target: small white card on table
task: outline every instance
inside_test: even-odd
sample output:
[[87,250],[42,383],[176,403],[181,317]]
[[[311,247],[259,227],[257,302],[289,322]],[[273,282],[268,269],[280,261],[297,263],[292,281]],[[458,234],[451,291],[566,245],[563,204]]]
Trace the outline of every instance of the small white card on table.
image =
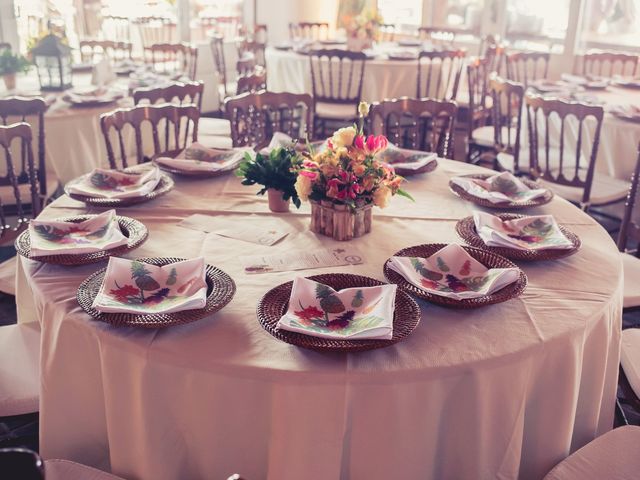
[[273,228],[273,218],[261,218],[257,216],[252,216],[247,219],[234,220],[222,217],[217,217],[199,214],[195,214],[188,217],[177,225],[191,229],[208,233],[214,233],[221,236],[245,241],[262,245],[271,246],[286,236],[289,232],[280,228]]
[[270,255],[240,256],[239,260],[243,266],[245,273],[250,274],[273,272],[290,271],[310,269],[349,265],[356,265],[364,263],[363,257],[357,250],[350,248],[335,248],[333,249],[321,249],[312,251],[306,250],[289,251],[285,253]]

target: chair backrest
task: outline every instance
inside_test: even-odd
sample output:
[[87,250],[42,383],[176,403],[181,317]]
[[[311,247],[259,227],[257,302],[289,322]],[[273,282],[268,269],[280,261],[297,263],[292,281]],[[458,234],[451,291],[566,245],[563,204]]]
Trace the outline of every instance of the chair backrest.
[[451,45],[454,41],[457,33],[455,29],[449,29],[445,27],[431,27],[423,26],[418,28],[418,34],[421,39],[433,41],[434,43]]
[[328,39],[329,25],[327,22],[298,22],[296,23],[289,23],[290,40],[297,40],[301,39],[314,41]]
[[223,86],[224,96],[227,97],[229,93],[227,90],[227,72],[224,48],[224,37],[218,34],[213,36],[210,42],[215,67],[219,77],[219,81]]
[[379,25],[379,42],[394,42],[396,34],[396,25],[394,24],[384,23]]
[[148,104],[167,103],[171,103],[179,105],[192,104],[201,109],[202,98],[204,87],[204,83],[200,81],[186,83],[176,82],[166,87],[148,88],[142,88],[136,89],[133,93],[134,103],[137,105],[146,100]]
[[36,452],[23,448],[4,448],[0,450],[0,470],[6,478],[25,480],[45,480],[44,464],[41,458]]
[[361,52],[334,49],[312,50],[309,55],[311,68],[312,90],[315,103],[322,102],[357,105],[361,99],[365,66],[367,59],[366,55]]
[[105,40],[81,40],[79,43],[79,47],[81,58],[83,62],[95,62],[105,57],[107,57],[113,60],[130,60],[132,57],[132,44],[128,42]]
[[304,138],[311,133],[313,104],[311,96],[306,94],[278,93],[263,91],[255,93],[248,93],[226,99],[225,104],[225,115],[231,124],[231,134],[234,147],[245,146],[257,146],[268,142],[275,132],[282,132],[294,138]]
[[[0,166],[3,171],[0,177],[0,186],[9,186],[12,196],[10,205],[4,205],[0,199],[0,242],[5,243],[17,237],[17,233],[25,229],[28,224],[27,212],[31,214],[31,218],[35,218],[41,211],[41,201],[38,189],[38,180],[34,163],[32,144],[32,133],[31,126],[25,122],[5,126],[0,126],[0,149],[4,158]],[[19,187],[20,183],[28,183],[30,187],[28,198],[24,198]],[[18,168],[21,161],[27,177],[27,182],[20,182]],[[16,224],[12,226],[8,224],[8,217],[17,215]],[[15,158],[14,152],[20,151],[21,155]],[[28,204],[31,208],[25,208]]]
[[638,147],[638,154],[635,169],[632,175],[629,191],[626,199],[625,208],[623,216],[617,241],[618,249],[622,252],[627,251],[629,238],[635,242],[635,255],[640,258],[640,227],[634,220],[633,214],[638,194],[638,187],[640,180],[640,144]]
[[488,81],[491,70],[492,62],[492,58],[474,58],[467,66],[467,71],[469,111],[468,132],[469,139],[471,139],[473,130],[485,125],[489,119],[491,114],[491,109],[487,101],[488,97]]
[[230,38],[232,39],[240,35],[241,35],[242,25],[242,21],[241,17],[235,16],[216,16],[215,19],[215,25],[214,30],[216,34],[221,35],[226,38]]
[[171,43],[175,42],[177,35],[177,25],[172,19],[163,17],[152,16],[136,18],[133,22],[136,25],[139,32],[143,47],[147,47],[156,44],[167,43]]
[[[604,112],[603,107],[573,102],[527,94],[525,98],[528,123],[531,173],[536,178],[541,178],[549,182],[583,189],[582,207],[588,206],[592,186]],[[571,141],[575,131],[577,133],[575,144]]]
[[131,42],[132,38],[131,33],[131,19],[127,17],[107,15],[109,16],[102,16],[101,37],[107,39],[118,39],[118,41]]
[[399,99],[387,100],[372,105],[369,117],[372,123],[373,131],[377,131],[377,122],[381,122],[381,130],[390,142],[401,148],[436,152],[440,157],[453,158],[453,145],[455,120],[457,112],[457,105],[454,101],[438,100],[428,98],[414,99],[404,97]]
[[521,138],[522,122],[522,113],[525,88],[523,84],[506,80],[500,77],[494,75],[490,78],[489,85],[489,89],[492,99],[493,114],[492,115],[492,122],[494,130],[494,143],[497,151],[507,153],[514,157],[514,170],[519,172],[519,159]]
[[639,55],[626,53],[598,51],[592,51],[585,54],[581,57],[576,57],[576,68],[574,68],[575,73],[585,75],[594,75],[610,77],[616,74],[631,76],[636,76],[638,68]]
[[236,69],[238,76],[251,75],[255,70],[257,65],[255,56],[252,54],[247,54],[243,57],[239,58],[236,64]]
[[444,50],[442,51],[424,51],[420,52],[418,60],[417,83],[417,91],[416,96],[419,98],[426,97],[435,98],[441,100],[456,98],[463,67],[465,54],[465,50]]
[[196,78],[197,55],[198,55],[196,46],[183,43],[159,43],[144,47],[145,62],[149,63],[157,70],[164,73],[184,74],[192,80]]
[[253,72],[248,74],[239,76],[237,80],[237,90],[236,94],[239,95],[249,92],[257,92],[262,90],[266,90],[267,86],[266,74],[266,70],[260,67],[256,67]]
[[[120,109],[101,115],[100,120],[101,129],[105,140],[109,163],[112,168],[118,168],[116,158],[116,149],[113,144],[117,141],[117,148],[123,169],[129,166],[125,137],[127,133],[125,129],[132,129],[135,136],[136,150],[136,163],[142,163],[148,160],[148,146],[143,145],[143,130],[146,124],[150,126],[153,140],[153,156],[161,153],[185,148],[189,142],[189,132],[192,127],[191,142],[197,141],[199,114],[198,108],[193,105],[179,106],[169,104],[147,105],[138,106],[128,109]],[[164,124],[164,138],[161,138],[160,133]]]
[[266,66],[265,55],[266,44],[245,38],[242,38],[238,43],[238,57],[241,58],[249,56],[254,56],[256,65],[262,66]]
[[548,75],[550,57],[550,53],[546,52],[541,52],[527,51],[525,52],[514,52],[506,54],[506,61],[507,75],[508,79],[524,84],[525,88],[533,81],[546,78]]
[[[37,161],[35,162],[36,174],[39,184],[40,194],[44,199],[47,194],[46,168],[45,163],[46,154],[45,147],[45,125],[44,114],[47,109],[47,105],[42,98],[24,98],[17,96],[0,99],[0,123],[3,125],[19,122],[26,122],[29,117],[35,117],[36,121],[34,127],[37,132]],[[18,179],[20,183],[29,183],[29,174],[26,169],[27,165],[25,156],[27,151],[23,148],[21,155],[21,159],[20,170],[18,174]]]

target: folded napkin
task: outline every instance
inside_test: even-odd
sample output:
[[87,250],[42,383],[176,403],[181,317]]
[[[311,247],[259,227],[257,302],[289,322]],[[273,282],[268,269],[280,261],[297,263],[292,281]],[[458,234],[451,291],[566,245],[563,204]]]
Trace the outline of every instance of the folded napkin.
[[428,258],[408,257],[390,257],[388,266],[404,277],[408,282],[430,294],[461,300],[483,297],[492,293],[518,280],[520,273],[519,268],[503,268],[489,269],[469,255],[460,245],[450,244],[438,251]]
[[116,199],[134,198],[146,195],[154,191],[160,180],[160,172],[158,168],[152,165],[147,164],[128,169],[127,172],[119,170],[113,170],[97,168],[90,173],[81,177],[77,180],[73,181],[68,187],[68,191],[74,194],[93,197]]
[[552,215],[529,216],[518,219],[504,221],[498,217],[484,212],[475,212],[473,216],[477,233],[487,246],[512,248],[522,250],[569,249],[573,248],[573,243],[565,237]]
[[457,185],[473,196],[490,201],[492,203],[501,203],[510,202],[517,203],[530,201],[543,196],[548,192],[546,188],[531,189],[520,180],[508,171],[483,179],[468,177],[454,177],[450,180],[453,184]]
[[115,210],[109,210],[79,223],[60,221],[32,220],[29,225],[29,232],[32,257],[73,254],[83,254],[112,249],[127,244],[128,240],[121,231],[117,219]]
[[114,313],[155,314],[177,312],[204,308],[206,304],[207,289],[204,258],[200,257],[162,266],[157,266],[122,258],[110,257],[103,282],[91,307],[101,312]]
[[195,172],[209,172],[223,170],[230,170],[234,168],[241,162],[244,157],[246,152],[252,152],[251,148],[238,148],[230,150],[217,149],[213,149],[205,147],[201,144],[196,142],[179,154],[177,158],[163,157],[158,157],[155,161],[159,164],[179,170]]
[[66,99],[73,103],[79,104],[99,102],[114,101],[123,97],[124,96],[122,92],[118,90],[111,89],[104,87],[92,87],[90,88],[77,88],[70,91],[65,94]]
[[387,149],[377,154],[377,160],[385,162],[391,165],[395,168],[400,168],[408,170],[417,170],[437,160],[437,154],[432,152],[426,152],[399,148],[390,143]]
[[388,284],[373,287],[349,288],[336,292],[333,288],[306,278],[299,277],[294,280],[288,310],[278,323],[277,328],[323,338],[344,339],[391,339],[393,334],[393,321],[397,286]]

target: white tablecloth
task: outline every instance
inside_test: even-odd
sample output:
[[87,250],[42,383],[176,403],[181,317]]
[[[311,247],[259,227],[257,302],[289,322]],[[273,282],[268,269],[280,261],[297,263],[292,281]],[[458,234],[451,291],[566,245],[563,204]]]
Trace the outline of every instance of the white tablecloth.
[[[349,243],[364,252],[364,265],[255,275],[244,274],[237,256],[345,245],[309,232],[308,208],[288,214],[270,214],[265,200],[233,176],[199,181],[178,179],[175,191],[150,203],[119,210],[144,222],[151,232],[148,241],[130,256],[202,256],[231,275],[237,283],[237,295],[223,311],[196,323],[160,330],[117,328],[91,319],[78,305],[74,296],[81,281],[104,264],[64,268],[21,259],[18,270],[18,304],[20,319],[42,322],[41,453],[45,458],[67,458],[137,480],[223,478],[234,471],[254,479],[336,479],[540,478],[565,456],[611,428],[618,371],[622,294],[622,266],[613,241],[592,219],[560,199],[531,212],[550,213],[582,238],[582,251],[561,261],[521,264],[530,282],[522,296],[505,303],[470,311],[458,311],[420,302],[422,322],[408,340],[389,348],[357,354],[322,354],[278,342],[260,327],[255,312],[257,302],[270,288],[300,275],[345,271],[383,279],[382,262],[402,247],[423,243],[459,241],[454,230],[456,221],[472,213],[474,207],[449,193],[446,182],[452,175],[477,171],[479,167],[443,160],[435,172],[412,178],[407,188],[417,199],[416,205],[397,197],[388,209],[375,211],[373,232]],[[271,248],[180,228],[175,224],[192,213],[207,213],[237,219],[252,213],[273,218],[273,225],[292,230],[284,240]],[[49,218],[84,212],[84,205],[62,196],[42,213]]]

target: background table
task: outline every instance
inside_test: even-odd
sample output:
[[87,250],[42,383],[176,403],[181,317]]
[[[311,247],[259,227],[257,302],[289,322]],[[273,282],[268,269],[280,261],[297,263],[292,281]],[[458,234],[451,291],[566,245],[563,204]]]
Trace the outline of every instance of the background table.
[[[276,215],[269,213],[266,200],[232,176],[200,181],[178,179],[175,191],[154,201],[118,211],[143,221],[150,229],[150,239],[130,256],[202,256],[234,277],[238,288],[235,298],[223,311],[196,323],[160,330],[118,328],[90,319],[74,299],[80,282],[104,264],[67,268],[20,259],[18,273],[18,304],[20,319],[42,322],[41,453],[45,458],[66,458],[105,469],[131,479],[222,478],[235,471],[249,478],[290,479],[321,479],[540,478],[566,455],[611,428],[617,380],[622,297],[622,269],[617,250],[605,231],[586,215],[560,199],[530,212],[551,213],[583,239],[581,252],[560,261],[522,264],[530,282],[522,296],[508,302],[471,311],[458,311],[420,302],[423,320],[411,337],[394,347],[356,354],[315,353],[280,342],[263,331],[255,317],[256,303],[271,287],[299,276],[330,272],[348,272],[383,279],[382,263],[399,248],[422,243],[458,241],[454,225],[475,208],[450,194],[446,184],[451,175],[480,170],[464,163],[443,160],[435,172],[411,178],[407,188],[416,197],[416,204],[396,197],[389,208],[374,212],[373,232],[349,243],[365,255],[364,265],[248,276],[242,270],[237,256],[345,245],[309,232],[308,210]],[[266,247],[184,229],[175,224],[194,212],[250,221],[249,214],[271,218],[274,225],[292,232],[276,246]],[[86,211],[84,205],[62,196],[42,213],[47,219]]]

